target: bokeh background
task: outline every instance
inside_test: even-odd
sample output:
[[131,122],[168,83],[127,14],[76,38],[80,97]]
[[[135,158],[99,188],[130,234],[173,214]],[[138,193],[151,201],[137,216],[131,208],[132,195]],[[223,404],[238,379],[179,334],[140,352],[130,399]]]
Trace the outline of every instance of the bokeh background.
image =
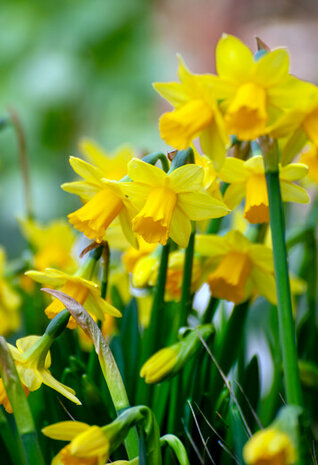
[[[54,217],[64,216],[79,205],[78,200],[60,189],[60,183],[75,179],[68,163],[68,155],[78,155],[78,141],[83,137],[91,137],[108,151],[123,143],[133,144],[139,152],[169,149],[160,139],[157,128],[159,115],[169,107],[155,94],[151,82],[175,80],[177,67],[176,52],[180,52],[191,70],[198,73],[215,71],[214,52],[216,43],[223,32],[235,34],[255,50],[255,36],[260,36],[270,47],[287,46],[291,53],[291,71],[299,77],[317,83],[318,73],[318,2],[313,0],[87,0],[0,0],[0,117],[6,119],[9,107],[14,108],[21,120],[26,138],[30,170],[33,209],[36,217],[44,221]],[[13,128],[7,124],[0,132],[0,207],[1,217],[0,242],[7,249],[9,257],[16,257],[25,245],[15,218],[25,214],[24,195],[18,161],[17,141]]]

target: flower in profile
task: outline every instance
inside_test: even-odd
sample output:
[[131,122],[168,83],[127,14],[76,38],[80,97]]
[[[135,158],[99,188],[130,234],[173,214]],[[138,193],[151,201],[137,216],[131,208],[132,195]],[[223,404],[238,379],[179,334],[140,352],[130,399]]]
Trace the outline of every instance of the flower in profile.
[[20,224],[24,235],[28,240],[34,249],[34,267],[38,270],[43,270],[49,267],[55,267],[67,272],[74,272],[76,269],[76,264],[71,252],[75,240],[75,236],[73,231],[69,224],[63,219],[54,220],[47,225],[39,224],[41,223],[29,219],[27,220],[20,220]]
[[256,59],[248,48],[237,38],[231,35],[224,34],[217,44],[216,51],[216,66],[218,75],[213,78],[213,89],[218,99],[222,100],[221,106],[224,111],[225,123],[229,134],[235,134],[239,140],[252,140],[267,133],[269,127],[284,110],[290,108],[298,106],[305,98],[309,101],[314,86],[299,80],[289,74],[289,58],[286,49],[279,49],[265,53],[258,53]]
[[276,304],[276,291],[272,253],[271,249],[263,245],[250,243],[244,235],[238,231],[231,231],[222,237],[214,235],[197,235],[196,240],[195,249],[198,254],[208,258],[204,266],[204,279],[208,284],[213,296],[221,299],[225,299],[238,304],[259,293],[272,303]]
[[243,454],[244,459],[247,465],[291,465],[295,463],[296,459],[295,449],[291,439],[288,434],[273,427],[269,427],[254,434],[244,447]]
[[[51,363],[51,357],[49,349],[52,343],[52,338],[45,333],[42,337],[36,336],[29,336],[21,338],[16,341],[16,347],[10,344],[8,346],[14,360],[21,383],[25,390],[31,392],[40,388],[43,383],[55,390],[73,402],[79,405],[81,403],[72,389],[62,384],[53,377],[49,370]],[[6,396],[3,396],[2,403],[6,404],[7,400]]]
[[191,220],[200,220],[225,216],[229,211],[223,203],[204,192],[202,185],[203,172],[201,167],[192,164],[181,166],[168,174],[159,168],[146,163],[138,159],[132,159],[128,165],[128,175],[134,181],[130,183],[123,183],[125,191],[140,212],[132,220],[132,230],[143,237],[146,242],[166,244],[169,236],[181,247],[187,247],[191,231]]
[[199,136],[202,148],[205,154],[210,157],[217,168],[220,168],[224,160],[226,148],[229,142],[225,130],[224,123],[215,98],[209,74],[201,75],[192,74],[186,67],[181,57],[179,56],[179,62],[178,75],[181,82],[159,83],[155,83],[154,88],[170,103],[175,107],[175,109],[162,115],[159,122],[159,126],[161,137],[170,145],[180,150],[188,147],[194,139]]
[[19,294],[17,294],[4,276],[5,268],[6,257],[4,249],[0,246],[0,335],[5,336],[15,331],[19,328],[20,324],[20,315],[19,308],[20,310],[21,300]]
[[[255,156],[246,161],[234,158],[227,158],[222,168],[218,174],[221,179],[230,184],[225,193],[224,198],[224,202],[232,209],[238,206],[245,196],[245,201],[244,218],[251,223],[260,223],[269,222],[268,196],[264,169],[263,156]],[[302,178],[307,174],[308,168],[306,165],[297,163],[284,166],[279,165],[279,174],[282,198],[284,202],[291,202],[306,203],[310,200],[306,191],[300,186],[292,183]]]
[[70,443],[64,447],[52,461],[52,465],[104,465],[108,459],[109,455],[109,441],[102,428],[97,426],[89,426],[88,424],[76,421],[64,421],[46,427],[42,429],[42,433],[51,438],[64,441],[70,441]]
[[193,330],[189,330],[180,341],[168,347],[164,347],[153,355],[145,362],[140,371],[140,376],[145,378],[145,382],[149,384],[161,382],[168,377],[173,376],[178,373],[185,364],[198,350],[202,344],[200,338],[206,339],[213,333],[214,329],[212,325],[209,324],[200,326]]
[[[29,271],[25,274],[37,282],[60,290],[76,300],[90,313],[94,315],[98,319],[103,321],[105,313],[119,318],[122,314],[114,307],[100,296],[100,286],[96,283],[83,277],[87,271],[84,266],[84,269],[80,269],[76,275],[70,275],[58,270],[49,268],[42,272],[38,271]],[[45,310],[46,314],[51,320],[66,307],[58,300],[54,299]],[[77,328],[77,324],[73,317],[71,317],[67,326],[71,329]]]
[[79,195],[84,202],[83,206],[74,212],[68,215],[69,222],[78,230],[84,233],[89,239],[93,239],[97,242],[102,242],[107,229],[112,222],[118,217],[123,231],[127,239],[132,245],[136,245],[136,240],[131,228],[131,219],[137,213],[128,198],[125,195],[121,187],[123,183],[107,179],[103,170],[80,159],[75,157],[70,157],[70,163],[76,173],[85,180],[62,184],[62,188],[68,192]]

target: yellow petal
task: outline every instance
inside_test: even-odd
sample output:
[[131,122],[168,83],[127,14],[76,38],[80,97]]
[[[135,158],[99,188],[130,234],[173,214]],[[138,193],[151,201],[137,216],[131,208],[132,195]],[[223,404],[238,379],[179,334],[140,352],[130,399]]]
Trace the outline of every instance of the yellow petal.
[[74,395],[75,391],[67,386],[66,386],[55,379],[48,370],[43,369],[39,373],[41,377],[43,383],[55,390],[73,402],[78,405],[82,405],[79,399]]
[[119,310],[118,310],[113,306],[105,300],[98,295],[100,291],[99,290],[95,292],[90,292],[90,293],[83,306],[92,313],[96,315],[100,320],[104,320],[104,313],[111,315],[115,317],[120,317],[122,316]]
[[167,174],[161,169],[136,158],[133,158],[128,165],[128,175],[133,181],[152,186],[164,186],[167,181]]
[[206,219],[214,218],[218,218],[224,216],[229,213],[229,209],[225,206],[223,202],[214,198],[208,194],[204,192],[193,192],[191,193],[186,193],[178,194],[178,205],[191,220],[198,221]]
[[249,79],[249,75],[254,63],[253,60],[253,56],[250,50],[237,38],[231,35],[224,34],[217,44],[216,51],[216,67],[219,75],[223,80],[238,82],[238,83],[245,82]]
[[282,200],[285,202],[294,202],[306,204],[310,201],[310,198],[308,194],[304,188],[295,184],[292,184],[288,182],[281,181],[281,190]]
[[249,241],[241,232],[236,230],[232,230],[227,233],[224,238],[230,246],[231,248],[240,252],[242,252],[246,253],[249,251],[251,243]]
[[65,421],[57,423],[45,427],[40,431],[45,435],[53,439],[66,441],[70,441],[74,438],[79,434],[87,430],[90,426],[85,423],[77,421]]
[[281,84],[273,86],[267,89],[268,104],[272,105],[277,108],[286,109],[299,108],[301,109],[305,107],[307,102],[309,106],[317,91],[316,87],[312,84],[300,80],[292,76],[288,76]]
[[245,168],[245,164],[243,160],[236,158],[230,157],[232,158],[226,158],[224,163],[222,167],[218,173],[219,178],[227,183],[241,183],[245,182],[248,174]]
[[171,172],[169,176],[169,184],[172,190],[177,193],[183,193],[191,191],[197,191],[202,188],[203,174],[202,167],[192,164],[188,164],[180,167]]
[[250,277],[253,283],[259,294],[266,298],[270,302],[275,305],[277,303],[276,294],[276,287],[275,282],[274,275],[254,265],[251,272]]
[[37,336],[31,335],[32,336],[28,336],[21,338],[17,339],[16,344],[16,345],[18,349],[21,353],[25,352],[37,342],[41,339],[41,336]]
[[85,181],[74,181],[76,182],[62,183],[61,188],[66,192],[78,195],[81,199],[86,200],[88,200],[96,194],[99,190],[98,186],[94,186]]
[[188,244],[191,232],[191,223],[189,219],[181,209],[177,206],[174,211],[171,222],[170,227],[170,237],[181,247],[185,248]]
[[283,147],[281,154],[281,161],[280,159],[282,165],[286,165],[292,161],[304,147],[308,139],[306,134],[301,126],[290,136],[286,142]]
[[164,98],[175,107],[183,105],[190,99],[183,85],[179,83],[175,82],[165,83],[158,82],[153,84],[154,89]]
[[263,157],[259,155],[255,156],[254,156],[246,161],[245,164],[245,168],[252,172],[256,174],[264,174],[264,166]]
[[212,257],[221,257],[226,254],[230,251],[230,247],[228,243],[224,239],[224,237],[213,235],[205,235],[197,234],[195,241],[195,251],[199,254],[203,256]]
[[80,176],[85,179],[89,181],[95,182],[97,181],[98,182],[100,178],[104,176],[103,172],[99,169],[91,164],[79,158],[72,156],[71,156],[69,160],[72,167],[75,172]]
[[289,68],[289,58],[287,50],[283,49],[278,49],[267,53],[264,55],[256,62],[255,67],[253,71],[253,76],[256,81],[257,82],[265,87],[270,87],[280,82],[285,79],[288,74]]
[[308,173],[308,169],[307,165],[300,163],[293,163],[295,164],[291,164],[281,167],[280,166],[279,174],[280,180],[289,181],[294,181],[298,180],[302,178]]
[[68,276],[64,273],[50,268],[47,268],[44,272],[36,271],[28,271],[24,274],[26,275],[35,281],[41,283],[41,284],[45,284],[53,287],[62,285],[66,280]]
[[224,124],[222,121],[222,125],[218,124],[218,118],[215,112],[215,120],[211,122],[211,124],[200,133],[200,141],[203,152],[211,159],[216,170],[219,170],[222,166],[224,162],[226,153],[226,148],[228,144],[228,140],[225,134]]
[[273,256],[272,251],[270,248],[260,244],[251,244],[250,249],[249,255],[252,261],[259,267],[271,272],[273,272],[274,268],[273,263]]
[[109,442],[101,427],[95,426],[91,426],[73,439],[70,445],[71,454],[80,457],[86,458],[103,456],[104,460],[103,464],[107,461],[109,449]]
[[138,248],[138,242],[135,234],[133,233],[132,228],[132,224],[131,219],[127,211],[125,208],[120,212],[119,217],[120,224],[124,235],[127,240],[133,247]]
[[243,199],[245,195],[245,184],[243,183],[234,183],[229,186],[228,186],[224,195],[224,203],[232,210],[235,208],[240,204]]

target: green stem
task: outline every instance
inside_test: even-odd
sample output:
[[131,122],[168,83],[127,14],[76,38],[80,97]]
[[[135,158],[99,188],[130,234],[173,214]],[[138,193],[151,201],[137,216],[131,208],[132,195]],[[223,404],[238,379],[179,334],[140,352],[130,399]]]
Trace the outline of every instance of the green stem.
[[191,290],[192,272],[193,261],[195,240],[195,228],[193,225],[193,228],[185,254],[183,273],[182,291],[181,298],[180,307],[179,322],[178,329],[182,326],[186,325],[188,315],[192,305],[192,294]]
[[268,152],[264,154],[265,172],[269,202],[270,223],[273,247],[274,263],[278,309],[279,331],[282,354],[284,374],[284,379],[287,401],[289,404],[302,405],[302,395],[298,367],[298,362],[296,344],[295,326],[293,317],[288,269],[284,222],[281,194],[280,188],[278,162],[274,162],[278,159],[278,155],[274,154],[274,161],[268,156],[272,153]]
[[5,445],[8,453],[14,465],[18,465],[25,464],[25,460],[23,455],[22,444],[21,442],[17,442],[9,425],[6,417],[2,409],[0,407],[0,434]]

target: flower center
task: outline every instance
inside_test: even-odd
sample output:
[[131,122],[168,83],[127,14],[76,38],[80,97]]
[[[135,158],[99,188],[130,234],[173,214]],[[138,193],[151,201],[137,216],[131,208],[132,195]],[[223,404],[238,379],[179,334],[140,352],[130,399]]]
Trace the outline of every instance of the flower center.
[[213,296],[233,302],[237,304],[243,301],[245,293],[245,285],[251,269],[251,262],[249,258],[246,254],[236,251],[232,251],[223,257],[215,271],[208,276],[208,282]]
[[[71,281],[67,281],[61,289],[61,291],[78,301],[82,305],[85,301],[88,295],[89,290],[84,286],[78,282]],[[50,305],[45,309],[45,313],[49,319],[52,319],[65,308],[65,305],[57,299],[54,299]],[[71,315],[67,327],[73,329],[77,327],[77,323]]]
[[265,175],[263,174],[253,174],[248,177],[246,184],[246,197],[244,213],[244,217],[251,223],[268,223],[269,221],[268,196]]
[[106,188],[98,193],[82,207],[74,212],[68,215],[68,218],[71,224],[78,230],[82,232],[90,239],[95,239],[97,243],[102,241],[105,234],[106,230],[111,223],[120,212],[123,207],[123,202],[110,188]]
[[174,110],[174,111],[163,114],[160,120],[159,125],[161,136],[168,144],[178,149],[183,149],[188,147],[193,139],[204,129],[211,124],[213,117],[213,113],[210,107],[202,100],[196,99],[198,100],[192,100],[181,107]]
[[317,108],[308,115],[303,122],[303,128],[310,140],[316,145],[318,145],[318,108]]
[[268,117],[266,109],[266,92],[262,87],[254,83],[250,82],[239,87],[235,95],[233,100],[227,110],[225,117],[227,128],[230,134],[234,134],[241,140],[252,140],[263,134],[266,126],[266,122]]
[[157,187],[151,191],[144,206],[137,216],[133,219],[132,226],[133,231],[141,235],[148,243],[160,243],[164,245],[167,243],[172,216],[177,202],[177,194],[170,189],[165,187]]

